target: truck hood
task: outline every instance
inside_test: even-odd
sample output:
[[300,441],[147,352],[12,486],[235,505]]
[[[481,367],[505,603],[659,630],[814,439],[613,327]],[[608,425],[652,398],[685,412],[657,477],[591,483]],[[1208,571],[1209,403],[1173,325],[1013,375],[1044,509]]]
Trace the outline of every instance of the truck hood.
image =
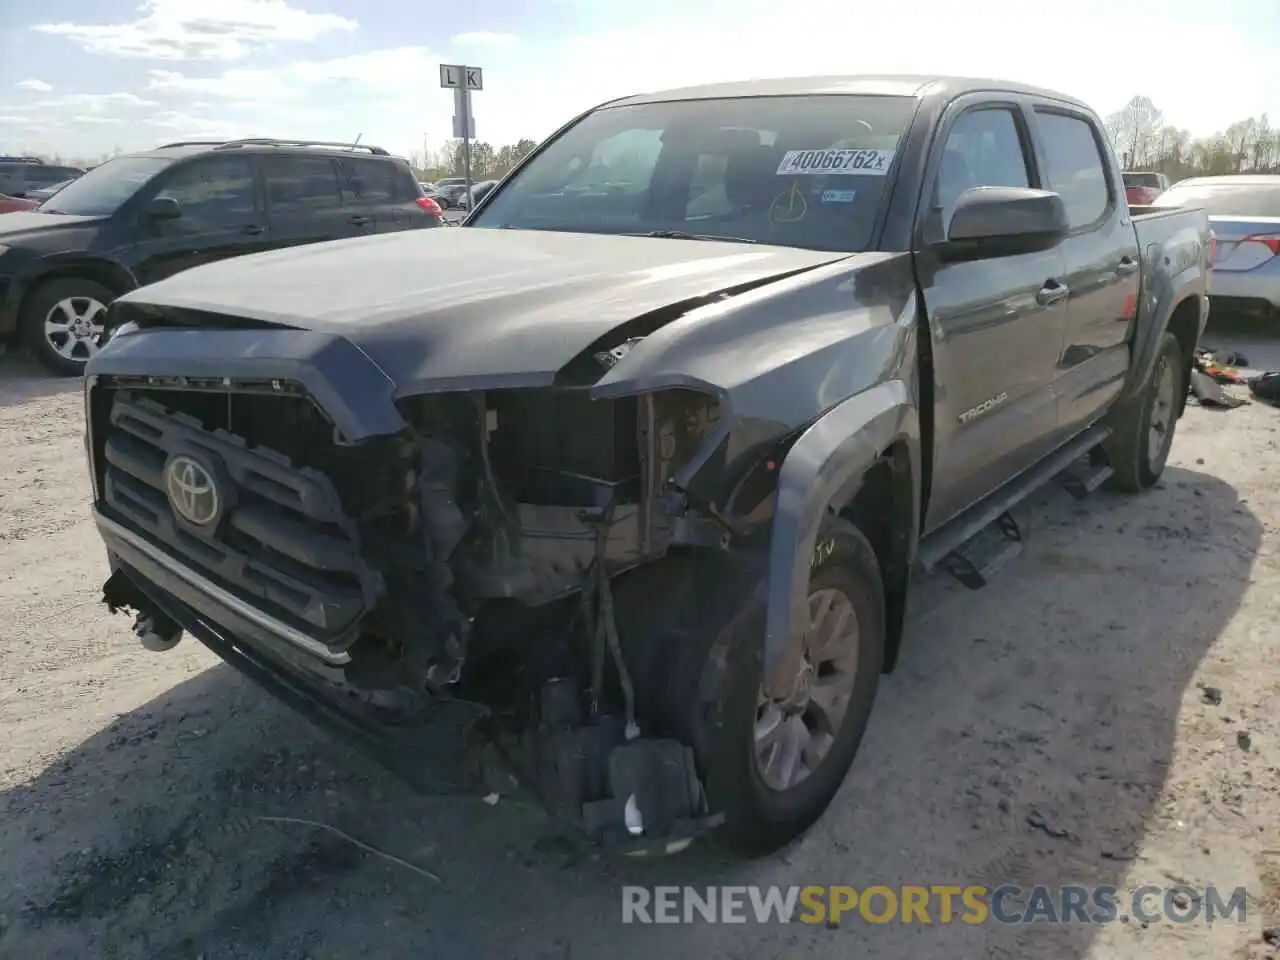
[[34,234],[45,235],[58,231],[78,227],[84,224],[98,221],[103,218],[43,213],[37,210],[30,211],[16,211],[5,214],[0,219],[0,243],[9,243],[21,240],[24,236]]
[[147,314],[181,325],[227,326],[226,318],[342,336],[366,353],[404,391],[546,386],[566,363],[625,322],[659,311],[670,311],[670,320],[707,299],[847,258],[848,254],[738,243],[498,229],[420,230],[304,246],[238,258],[190,270],[129,294],[117,301],[120,320]]

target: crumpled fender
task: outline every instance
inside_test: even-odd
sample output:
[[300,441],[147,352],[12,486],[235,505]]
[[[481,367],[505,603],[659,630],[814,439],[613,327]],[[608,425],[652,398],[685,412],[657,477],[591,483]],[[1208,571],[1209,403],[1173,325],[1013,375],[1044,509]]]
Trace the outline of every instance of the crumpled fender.
[[[918,527],[920,488],[920,449],[918,416],[910,386],[901,379],[887,380],[838,404],[815,421],[794,443],[779,469],[769,552],[764,673],[765,692],[780,698],[788,696],[808,619],[807,590],[812,558],[823,521],[830,511],[840,509],[854,497],[865,474],[897,439],[907,442],[911,469],[913,526]],[[909,541],[913,552],[919,529],[912,529]]]

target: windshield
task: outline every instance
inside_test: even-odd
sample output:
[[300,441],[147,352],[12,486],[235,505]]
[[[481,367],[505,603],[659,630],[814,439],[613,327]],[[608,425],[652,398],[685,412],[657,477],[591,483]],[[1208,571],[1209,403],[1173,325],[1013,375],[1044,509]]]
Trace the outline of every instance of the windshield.
[[606,107],[592,112],[548,145],[491,197],[469,226],[623,234],[673,231],[824,250],[852,252],[867,248],[890,180],[895,153],[917,105],[913,98],[852,95],[814,95],[693,100]]
[[1203,208],[1209,216],[1280,217],[1280,179],[1255,183],[1239,182],[1217,184],[1201,181],[1175,185],[1159,197],[1152,205],[1162,207],[1181,207],[1185,206]]
[[66,185],[41,206],[41,212],[82,216],[110,216],[149,180],[174,161],[168,157],[118,157],[103,163]]

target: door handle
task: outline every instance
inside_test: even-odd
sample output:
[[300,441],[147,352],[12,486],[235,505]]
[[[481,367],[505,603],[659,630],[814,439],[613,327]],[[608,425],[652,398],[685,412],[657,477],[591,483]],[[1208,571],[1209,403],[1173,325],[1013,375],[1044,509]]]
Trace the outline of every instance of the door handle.
[[1069,286],[1056,279],[1051,279],[1046,281],[1044,285],[1036,294],[1036,302],[1042,306],[1049,306],[1066,300],[1070,294]]
[[1139,265],[1137,260],[1131,257],[1126,255],[1119,262],[1116,267],[1116,273],[1120,276],[1126,276],[1136,271]]
[[348,222],[354,225],[366,225],[371,222],[371,218],[363,215],[353,215],[348,218]]
[[264,232],[264,228],[262,226],[253,224],[242,226],[242,233],[249,235],[259,235]]

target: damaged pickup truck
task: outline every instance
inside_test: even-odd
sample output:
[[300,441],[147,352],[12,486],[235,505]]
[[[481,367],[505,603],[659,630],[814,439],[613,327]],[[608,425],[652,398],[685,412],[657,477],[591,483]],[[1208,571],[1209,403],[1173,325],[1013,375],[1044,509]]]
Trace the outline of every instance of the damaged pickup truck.
[[407,776],[442,789],[532,789],[562,821],[622,851],[667,852],[710,830],[749,855],[778,848],[819,818],[848,772],[869,719],[879,676],[897,661],[912,574],[940,566],[976,589],[1021,541],[1010,507],[1056,476],[1080,497],[1103,484],[1140,492],[1160,477],[1184,403],[1191,359],[1207,316],[1208,219],[1196,209],[1133,215],[1099,119],[1079,101],[1015,84],[942,78],[847,77],[775,80],[679,90],[610,102],[566,124],[494,189],[461,229],[374,236],[256,255],[194,269],[123,296],[110,307],[121,331],[88,366],[84,396],[95,515],[111,561],[105,603],[136,614],[135,632],[149,649],[168,649],[189,633],[292,705],[353,735]]

